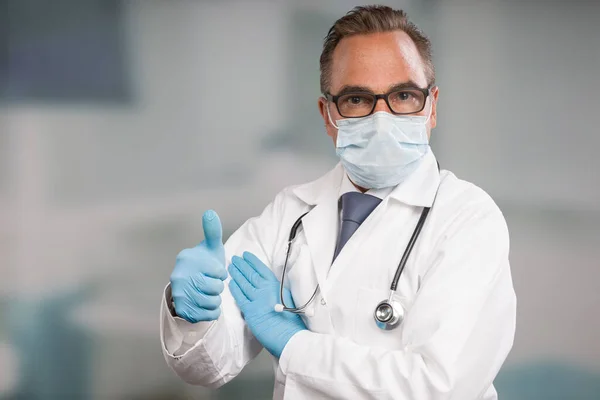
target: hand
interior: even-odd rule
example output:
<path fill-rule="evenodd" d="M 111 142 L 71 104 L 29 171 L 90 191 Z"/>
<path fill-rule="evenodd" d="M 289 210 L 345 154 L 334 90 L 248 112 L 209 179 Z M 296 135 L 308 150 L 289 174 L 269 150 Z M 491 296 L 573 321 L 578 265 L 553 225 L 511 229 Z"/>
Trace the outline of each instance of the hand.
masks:
<path fill-rule="evenodd" d="M 203 227 L 205 240 L 196 247 L 182 250 L 177 257 L 175 268 L 170 277 L 172 297 L 177 315 L 191 323 L 215 320 L 219 317 L 221 300 L 220 295 L 224 288 L 224 281 L 228 276 L 225 266 L 225 254 L 222 239 L 222 226 L 218 216 L 214 211 L 210 210 L 203 215 Z"/>
<path fill-rule="evenodd" d="M 273 307 L 280 302 L 280 283 L 273 273 L 260 259 L 250 252 L 245 252 L 242 258 L 234 256 L 229 267 L 229 271 L 231 278 L 229 285 L 230 290 L 248 326 L 255 337 L 272 355 L 279 358 L 288 342 L 295 333 L 307 329 L 299 314 L 287 312 L 276 312 Z M 286 288 L 284 292 L 285 303 L 294 306 L 290 291 Z"/>

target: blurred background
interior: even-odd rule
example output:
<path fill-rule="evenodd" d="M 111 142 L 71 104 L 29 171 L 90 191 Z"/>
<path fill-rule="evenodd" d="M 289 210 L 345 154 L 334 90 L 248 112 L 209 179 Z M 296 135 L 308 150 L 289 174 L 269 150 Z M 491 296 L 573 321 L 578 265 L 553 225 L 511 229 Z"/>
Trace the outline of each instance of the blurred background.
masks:
<path fill-rule="evenodd" d="M 319 77 L 318 62 L 323 38 L 334 21 L 355 5 L 355 1 L 65 0 L 0 0 L 0 399 L 270 399 L 273 379 L 270 361 L 264 352 L 233 382 L 216 391 L 186 385 L 169 370 L 161 355 L 158 331 L 160 299 L 179 250 L 202 241 L 201 213 L 212 207 L 221 215 L 226 236 L 265 206 L 282 187 L 315 179 L 338 161 L 318 115 Z M 600 146 L 596 117 L 600 104 L 600 1 L 457 1 L 407 0 L 379 2 L 408 10 L 409 15 L 433 40 L 440 94 L 438 128 L 433 132 L 432 146 L 443 167 L 487 190 L 504 211 L 511 234 L 511 263 L 518 300 L 518 323 L 514 349 L 495 383 L 501 399 L 600 399 L 600 158 L 596 155 Z"/>

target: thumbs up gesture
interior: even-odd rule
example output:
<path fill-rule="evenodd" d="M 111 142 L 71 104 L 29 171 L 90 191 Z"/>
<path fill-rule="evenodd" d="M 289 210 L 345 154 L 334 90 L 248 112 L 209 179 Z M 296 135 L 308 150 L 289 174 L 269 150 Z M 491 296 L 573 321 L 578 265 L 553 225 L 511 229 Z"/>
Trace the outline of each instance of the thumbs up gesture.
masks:
<path fill-rule="evenodd" d="M 218 216 L 214 211 L 210 210 L 203 215 L 203 227 L 205 240 L 196 247 L 182 250 L 177 257 L 175 267 L 170 277 L 172 296 L 176 314 L 191 323 L 216 320 L 220 316 L 221 294 L 224 288 L 224 281 L 228 276 L 225 266 L 225 253 L 222 241 L 222 226 Z"/>

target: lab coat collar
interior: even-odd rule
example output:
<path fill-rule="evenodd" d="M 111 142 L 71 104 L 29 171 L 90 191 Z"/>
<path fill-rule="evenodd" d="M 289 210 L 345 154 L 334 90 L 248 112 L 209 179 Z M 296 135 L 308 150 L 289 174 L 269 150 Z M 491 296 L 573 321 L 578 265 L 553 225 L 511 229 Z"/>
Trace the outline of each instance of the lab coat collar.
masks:
<path fill-rule="evenodd" d="M 296 186 L 291 191 L 302 201 L 311 206 L 317 205 L 324 199 L 332 195 L 335 190 L 336 194 L 340 188 L 343 176 L 345 172 L 340 162 L 335 167 L 324 175 L 314 181 Z"/>
<path fill-rule="evenodd" d="M 389 195 L 390 198 L 412 206 L 431 207 L 440 182 L 440 175 L 437 164 L 437 159 L 430 148 L 417 169 L 403 182 L 395 187 Z M 325 198 L 329 197 L 339 192 L 345 172 L 340 162 L 334 168 L 321 177 L 311 182 L 294 187 L 292 192 L 301 200 L 311 206 L 318 204 Z"/>
<path fill-rule="evenodd" d="M 403 203 L 414 206 L 425 207 L 431 207 L 437 192 L 440 182 L 440 173 L 435 155 L 431 149 L 424 155 L 421 163 L 417 170 L 408 177 L 405 181 L 400 184 L 391 192 L 390 197 Z"/>

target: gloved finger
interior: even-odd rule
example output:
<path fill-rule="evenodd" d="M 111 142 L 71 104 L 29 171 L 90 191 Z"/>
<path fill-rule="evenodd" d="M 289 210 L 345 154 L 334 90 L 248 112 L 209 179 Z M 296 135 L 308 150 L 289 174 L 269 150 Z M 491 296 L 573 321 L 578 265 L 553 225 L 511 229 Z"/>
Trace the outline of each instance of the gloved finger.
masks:
<path fill-rule="evenodd" d="M 194 248 L 187 248 L 182 250 L 181 250 L 178 254 L 176 258 L 176 266 L 177 268 L 179 265 L 186 264 L 191 262 L 195 262 L 193 261 L 197 256 L 197 250 Z"/>
<path fill-rule="evenodd" d="M 173 304 L 175 309 L 175 313 L 180 317 L 187 320 L 187 321 L 192 323 L 197 322 L 191 319 L 188 319 L 189 313 L 188 315 L 188 310 L 191 310 L 193 308 L 188 299 L 184 297 L 178 297 L 173 297 Z"/>
<path fill-rule="evenodd" d="M 244 276 L 255 288 L 261 288 L 262 284 L 265 279 L 245 260 L 237 256 L 232 256 L 232 262 L 235 266 Z"/>
<path fill-rule="evenodd" d="M 207 295 L 217 295 L 221 294 L 224 289 L 224 282 L 220 279 L 216 279 L 206 275 L 202 274 L 196 274 L 191 277 L 191 281 L 196 290 Z"/>
<path fill-rule="evenodd" d="M 253 301 L 255 297 L 256 289 L 246 278 L 238 269 L 232 262 L 229 267 L 229 273 L 231 277 L 237 284 L 237 285 L 241 290 L 245 296 L 248 300 Z"/>
<path fill-rule="evenodd" d="M 262 278 L 270 281 L 275 280 L 279 281 L 274 274 L 257 256 L 250 252 L 247 251 L 243 253 L 243 258 Z"/>
<path fill-rule="evenodd" d="M 222 240 L 222 225 L 219 217 L 216 212 L 212 210 L 207 210 L 204 214 L 202 219 L 204 235 L 205 235 L 205 240 L 207 247 L 211 249 L 216 250 L 220 249 L 223 245 Z"/>
<path fill-rule="evenodd" d="M 227 271 L 223 264 L 220 261 L 213 257 L 206 257 L 201 260 L 201 271 L 203 274 L 212 278 L 223 280 L 227 279 L 228 276 Z"/>
<path fill-rule="evenodd" d="M 198 308 L 193 308 L 186 311 L 185 316 L 182 316 L 182 318 L 186 319 L 188 322 L 195 323 L 203 321 L 212 321 L 218 319 L 221 313 L 221 309 L 219 308 L 213 310 L 209 310 Z"/>
<path fill-rule="evenodd" d="M 178 311 L 176 309 L 177 316 L 184 319 L 185 320 L 190 323 L 194 323 L 199 322 L 187 312 L 187 308 L 186 310 L 182 310 Z"/>
<path fill-rule="evenodd" d="M 184 275 L 188 273 L 188 271 L 199 271 L 214 278 L 225 280 L 227 277 L 227 272 L 222 262 L 199 247 L 183 249 L 177 256 L 176 263 L 173 273 L 177 276 L 176 272 Z"/>
<path fill-rule="evenodd" d="M 240 309 L 244 306 L 250 302 L 249 300 L 244 294 L 234 279 L 231 279 L 229 283 L 229 288 L 233 298 Z"/>
<path fill-rule="evenodd" d="M 192 300 L 198 308 L 206 310 L 214 310 L 220 307 L 221 303 L 221 297 L 217 295 L 208 295 L 197 291 L 190 295 Z"/>

